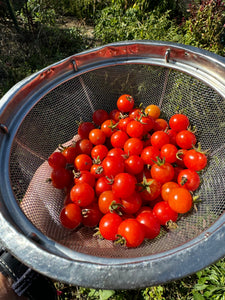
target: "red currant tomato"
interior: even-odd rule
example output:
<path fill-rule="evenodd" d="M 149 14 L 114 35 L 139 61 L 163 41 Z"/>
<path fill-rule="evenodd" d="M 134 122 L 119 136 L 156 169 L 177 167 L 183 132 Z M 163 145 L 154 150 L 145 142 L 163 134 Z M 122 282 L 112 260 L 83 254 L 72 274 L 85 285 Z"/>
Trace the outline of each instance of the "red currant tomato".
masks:
<path fill-rule="evenodd" d="M 61 210 L 60 217 L 61 224 L 66 228 L 70 229 L 74 229 L 79 226 L 82 220 L 81 208 L 77 205 L 73 203 L 69 203 Z"/>
<path fill-rule="evenodd" d="M 136 186 L 136 178 L 132 175 L 128 173 L 120 173 L 115 176 L 114 181 L 112 185 L 112 190 L 116 196 L 122 198 L 126 198 L 130 196 L 134 193 Z"/>
<path fill-rule="evenodd" d="M 185 165 L 188 169 L 190 169 L 194 171 L 199 171 L 205 168 L 207 164 L 207 158 L 205 154 L 201 152 L 194 150 L 196 149 L 190 149 L 192 150 L 188 150 L 184 156 L 183 160 Z"/>
<path fill-rule="evenodd" d="M 105 121 L 108 119 L 109 119 L 109 115 L 108 112 L 103 109 L 99 109 L 95 111 L 94 112 L 92 116 L 93 120 L 93 122 L 98 126 L 99 126 Z"/>
<path fill-rule="evenodd" d="M 101 124 L 101 129 L 104 133 L 106 137 L 110 137 L 116 129 L 115 130 L 115 126 L 116 122 L 113 119 L 109 119 L 105 121 Z"/>
<path fill-rule="evenodd" d="M 131 215 L 137 213 L 137 212 L 141 207 L 142 203 L 142 199 L 139 193 L 135 191 L 132 195 L 126 198 L 122 198 L 122 212 L 126 214 Z"/>
<path fill-rule="evenodd" d="M 102 192 L 107 191 L 112 189 L 112 185 L 113 181 L 109 178 L 105 176 L 101 176 L 103 177 L 98 178 L 96 183 L 95 186 L 95 192 L 98 197 Z"/>
<path fill-rule="evenodd" d="M 129 136 L 134 138 L 138 138 L 142 137 L 142 136 L 144 132 L 144 127 L 142 123 L 140 121 L 136 120 L 132 120 L 132 121 L 128 123 L 126 127 L 126 131 Z"/>
<path fill-rule="evenodd" d="M 152 178 L 148 178 L 144 177 L 142 183 L 141 181 L 141 185 L 139 187 L 139 191 L 142 198 L 143 199 L 147 201 L 152 201 L 156 199 L 160 194 L 161 190 L 161 183 L 156 180 Z"/>
<path fill-rule="evenodd" d="M 95 176 L 88 171 L 84 170 L 82 170 L 80 171 L 76 173 L 75 172 L 74 181 L 75 184 L 80 183 L 86 182 L 87 183 L 91 186 L 94 187 L 95 185 Z"/>
<path fill-rule="evenodd" d="M 82 154 L 78 155 L 75 159 L 74 164 L 77 170 L 85 170 L 89 171 L 91 168 L 92 164 L 92 160 L 90 156 L 86 154 Z"/>
<path fill-rule="evenodd" d="M 144 148 L 141 153 L 141 157 L 146 165 L 152 165 L 157 161 L 157 157 L 161 156 L 160 155 L 160 152 L 158 148 L 151 146 L 147 146 L 149 147 Z"/>
<path fill-rule="evenodd" d="M 92 203 L 86 207 L 82 209 L 82 221 L 81 221 L 84 226 L 89 227 L 94 227 L 98 225 L 100 220 L 103 216 L 103 215 L 99 209 L 98 204 L 94 202 L 95 203 Z"/>
<path fill-rule="evenodd" d="M 176 142 L 179 147 L 185 149 L 191 149 L 195 145 L 197 141 L 196 137 L 194 133 L 188 130 L 185 130 L 178 132 L 176 136 Z"/>
<path fill-rule="evenodd" d="M 134 101 L 133 97 L 127 94 L 123 94 L 125 95 L 122 95 L 118 98 L 117 103 L 117 107 L 119 111 L 124 112 L 128 112 L 132 110 L 134 105 Z"/>
<path fill-rule="evenodd" d="M 172 116 L 169 120 L 169 124 L 170 128 L 177 132 L 179 132 L 183 130 L 186 130 L 188 128 L 189 124 L 189 120 L 187 116 L 183 114 L 176 114 Z"/>
<path fill-rule="evenodd" d="M 104 144 L 106 139 L 106 137 L 104 133 L 101 129 L 96 128 L 96 129 L 91 130 L 89 134 L 89 139 L 93 145 L 95 145 Z"/>
<path fill-rule="evenodd" d="M 51 173 L 51 181 L 53 186 L 58 189 L 63 189 L 70 186 L 72 184 L 73 180 L 73 174 L 70 170 L 63 168 L 56 168 L 58 169 L 53 169 Z"/>
<path fill-rule="evenodd" d="M 143 147 L 143 142 L 138 138 L 130 138 L 125 142 L 124 147 L 124 152 L 128 155 L 140 155 L 142 151 Z"/>
<path fill-rule="evenodd" d="M 100 210 L 103 214 L 105 214 L 109 212 L 117 211 L 120 207 L 121 206 L 121 202 L 120 198 L 116 197 L 112 190 L 108 190 L 103 192 L 99 195 L 98 201 L 98 205 Z"/>
<path fill-rule="evenodd" d="M 85 183 L 78 183 L 73 186 L 70 192 L 70 197 L 73 203 L 74 202 L 76 204 L 81 207 L 85 207 L 91 204 L 94 200 L 95 195 L 94 190 L 90 185 L 84 182 Z"/>
<path fill-rule="evenodd" d="M 149 239 L 153 239 L 159 235 L 160 231 L 160 223 L 156 216 L 154 215 L 152 211 L 142 211 L 136 218 L 136 219 L 142 226 L 145 238 Z"/>
<path fill-rule="evenodd" d="M 108 148 L 104 145 L 100 144 L 101 145 L 97 145 L 92 148 L 91 153 L 91 157 L 94 159 L 99 159 L 101 161 L 107 156 L 108 152 Z"/>
<path fill-rule="evenodd" d="M 78 129 L 78 133 L 82 140 L 83 139 L 87 139 L 89 136 L 90 131 L 95 128 L 94 124 L 90 122 L 83 122 L 79 125 Z"/>
<path fill-rule="evenodd" d="M 167 133 L 163 131 L 157 131 L 153 133 L 151 137 L 151 143 L 153 147 L 155 147 L 159 149 L 161 149 L 163 145 L 168 144 L 169 144 L 169 137 Z"/>
<path fill-rule="evenodd" d="M 178 176 L 177 181 L 179 185 L 189 190 L 190 191 L 194 191 L 199 187 L 200 183 L 200 178 L 197 172 L 187 169 L 185 169 L 181 171 Z"/>
<path fill-rule="evenodd" d="M 173 210 L 178 213 L 187 213 L 191 208 L 193 203 L 192 198 L 192 196 L 188 190 L 182 187 L 178 187 L 180 188 L 176 188 L 172 189 L 169 195 L 168 199 L 168 203 L 172 210 Z"/>
<path fill-rule="evenodd" d="M 117 236 L 118 228 L 122 221 L 122 219 L 118 214 L 114 213 L 106 213 L 101 219 L 99 223 L 99 230 L 101 234 L 104 239 L 111 240 L 113 241 L 117 239 Z"/>
<path fill-rule="evenodd" d="M 125 171 L 128 173 L 135 175 L 139 174 L 143 170 L 144 166 L 144 163 L 141 157 L 137 155 L 130 155 L 125 161 Z"/>
<path fill-rule="evenodd" d="M 152 178 L 153 178 L 162 184 L 169 181 L 172 181 L 174 177 L 174 170 L 173 166 L 169 163 L 165 162 L 166 163 L 155 163 L 151 168 L 151 174 Z"/>
<path fill-rule="evenodd" d="M 112 134 L 112 135 L 110 140 L 113 147 L 116 148 L 123 148 L 125 143 L 129 137 L 128 136 L 124 131 L 119 130 Z"/>
<path fill-rule="evenodd" d="M 121 222 L 121 223 L 118 228 L 118 235 L 123 237 L 125 239 L 127 248 L 128 247 L 137 247 L 143 243 L 145 237 L 144 232 L 142 226 L 136 219 L 128 218 Z"/>
<path fill-rule="evenodd" d="M 49 156 L 48 161 L 48 163 L 50 167 L 54 169 L 61 168 L 65 168 L 67 161 L 63 154 L 60 152 L 54 152 Z"/>
<path fill-rule="evenodd" d="M 116 156 L 108 156 L 103 160 L 102 165 L 104 172 L 105 176 L 112 177 L 116 176 L 119 172 L 120 173 L 124 172 L 125 166 L 124 159 L 122 158 L 120 159 Z"/>
<path fill-rule="evenodd" d="M 169 202 L 164 201 L 160 201 L 162 202 L 159 202 L 154 206 L 153 211 L 154 214 L 158 219 L 161 225 L 166 225 L 168 221 L 176 222 L 178 217 L 178 213 L 172 210 L 168 203 Z"/>
<path fill-rule="evenodd" d="M 177 188 L 179 187 L 178 183 L 172 181 L 170 182 L 171 181 L 167 182 L 162 185 L 161 192 L 162 199 L 165 201 L 168 201 L 169 195 L 171 191 L 173 188 Z"/>
<path fill-rule="evenodd" d="M 177 159 L 176 155 L 178 150 L 176 146 L 172 144 L 167 144 L 163 145 L 160 152 L 161 154 L 161 158 L 165 158 L 165 162 L 171 163 L 175 163 Z"/>

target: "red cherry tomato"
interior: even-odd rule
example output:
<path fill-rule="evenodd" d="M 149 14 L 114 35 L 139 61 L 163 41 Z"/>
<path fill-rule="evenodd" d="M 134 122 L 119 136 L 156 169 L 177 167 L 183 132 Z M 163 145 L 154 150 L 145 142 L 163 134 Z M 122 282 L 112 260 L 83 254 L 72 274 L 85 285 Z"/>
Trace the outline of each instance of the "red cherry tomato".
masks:
<path fill-rule="evenodd" d="M 104 133 L 106 137 L 110 137 L 113 133 L 114 132 L 116 131 L 115 124 L 116 124 L 115 120 L 111 119 L 109 119 L 105 121 L 101 124 L 101 129 Z"/>
<path fill-rule="evenodd" d="M 200 178 L 197 172 L 187 169 L 183 169 L 178 175 L 177 181 L 179 185 L 189 190 L 190 191 L 194 191 L 199 187 L 200 183 Z"/>
<path fill-rule="evenodd" d="M 63 156 L 65 157 L 68 164 L 73 164 L 76 157 L 76 156 L 80 154 L 80 151 L 77 145 L 76 143 L 76 145 L 72 145 L 65 148 L 62 152 Z"/>
<path fill-rule="evenodd" d="M 119 130 L 112 134 L 112 135 L 110 140 L 113 147 L 116 148 L 123 148 L 123 147 L 125 143 L 128 139 L 129 138 L 127 134 L 126 133 L 126 132 Z"/>
<path fill-rule="evenodd" d="M 104 170 L 102 166 L 102 164 L 93 164 L 91 167 L 90 172 L 93 176 L 94 174 L 95 179 L 96 179 L 100 178 L 104 176 Z"/>
<path fill-rule="evenodd" d="M 121 201 L 122 207 L 121 211 L 122 210 L 125 214 L 131 215 L 137 213 L 137 212 L 141 207 L 142 203 L 142 199 L 139 193 L 135 191 L 132 195 L 126 198 L 122 198 L 122 203 Z"/>
<path fill-rule="evenodd" d="M 98 178 L 96 183 L 95 186 L 95 191 L 97 196 L 98 196 L 103 192 L 109 190 L 113 189 L 112 188 L 112 185 L 113 181 L 109 178 L 105 176 L 101 176 L 103 177 Z"/>
<path fill-rule="evenodd" d="M 117 103 L 117 107 L 119 111 L 124 112 L 128 112 L 132 110 L 134 105 L 134 101 L 133 97 L 127 94 L 123 94 L 125 95 L 122 95 L 118 98 Z"/>
<path fill-rule="evenodd" d="M 207 158 L 205 154 L 201 152 L 194 150 L 196 149 L 190 149 L 192 150 L 188 150 L 184 156 L 183 160 L 185 165 L 188 169 L 190 169 L 194 171 L 199 171 L 205 168 L 207 164 Z"/>
<path fill-rule="evenodd" d="M 94 190 L 90 185 L 84 182 L 85 183 L 78 183 L 73 186 L 70 192 L 70 197 L 73 203 L 74 202 L 76 204 L 81 207 L 85 207 L 91 204 L 94 200 L 95 195 Z"/>
<path fill-rule="evenodd" d="M 119 172 L 120 173 L 124 172 L 125 166 L 124 159 L 122 158 L 120 159 L 116 156 L 108 156 L 102 161 L 102 165 L 104 172 L 105 176 L 112 177 L 116 176 Z"/>
<path fill-rule="evenodd" d="M 176 222 L 178 217 L 178 213 L 172 210 L 168 203 L 169 202 L 162 201 L 160 202 L 159 202 L 154 206 L 153 211 L 154 214 L 158 219 L 161 225 L 166 225 L 168 221 Z"/>
<path fill-rule="evenodd" d="M 108 213 L 109 212 L 117 211 L 121 206 L 121 202 L 120 198 L 116 197 L 116 195 L 111 191 L 113 190 L 108 190 L 103 192 L 99 195 L 98 202 L 99 210 L 104 214 Z"/>
<path fill-rule="evenodd" d="M 149 165 L 153 165 L 155 160 L 156 161 L 157 161 L 157 157 L 161 156 L 160 155 L 160 152 L 158 148 L 151 146 L 147 146 L 149 147 L 144 148 L 141 153 L 141 158 L 143 159 L 144 163 L 145 164 Z"/>
<path fill-rule="evenodd" d="M 76 173 L 75 172 L 74 178 L 74 182 L 75 184 L 80 183 L 86 182 L 87 183 L 91 186 L 94 187 L 95 185 L 95 176 L 88 171 L 84 170 L 82 170 L 80 171 Z"/>
<path fill-rule="evenodd" d="M 156 163 L 152 165 L 151 170 L 151 174 L 152 178 L 153 178 L 159 182 L 163 184 L 164 183 L 170 181 L 172 181 L 174 177 L 174 170 L 173 166 L 170 163 L 164 162 L 160 163 Z"/>
<path fill-rule="evenodd" d="M 151 137 L 151 142 L 152 146 L 156 148 L 161 149 L 163 145 L 168 144 L 169 144 L 169 137 L 167 133 L 163 131 L 157 131 L 153 133 Z"/>
<path fill-rule="evenodd" d="M 161 190 L 161 183 L 156 180 L 152 178 L 148 178 L 144 177 L 143 180 L 139 186 L 139 191 L 142 198 L 147 201 L 152 201 L 156 199 L 160 194 Z"/>
<path fill-rule="evenodd" d="M 195 145 L 197 141 L 196 137 L 194 133 L 188 130 L 185 130 L 178 132 L 176 136 L 176 142 L 179 147 L 185 149 L 191 149 Z"/>
<path fill-rule="evenodd" d="M 66 228 L 70 229 L 74 229 L 79 226 L 82 220 L 81 208 L 77 205 L 73 203 L 69 203 L 61 210 L 60 217 L 61 224 Z"/>
<path fill-rule="evenodd" d="M 50 167 L 54 169 L 61 168 L 65 168 L 67 161 L 63 154 L 60 152 L 54 152 L 49 156 L 48 161 L 48 163 Z"/>
<path fill-rule="evenodd" d="M 126 132 L 127 124 L 133 120 L 129 117 L 124 117 L 126 118 L 121 118 L 118 123 L 117 128 L 122 131 Z"/>
<path fill-rule="evenodd" d="M 152 211 L 142 211 L 136 218 L 136 219 L 142 226 L 143 231 L 145 236 L 145 238 L 152 239 L 153 239 L 159 235 L 160 231 L 160 223 L 156 216 L 154 215 Z"/>
<path fill-rule="evenodd" d="M 91 130 L 89 134 L 89 139 L 93 145 L 95 145 L 104 144 L 106 139 L 106 137 L 104 133 L 101 129 L 96 128 L 96 129 Z"/>
<path fill-rule="evenodd" d="M 170 128 L 177 132 L 179 132 L 183 130 L 186 130 L 188 128 L 189 124 L 189 120 L 187 116 L 183 114 L 176 114 L 172 116 L 169 120 L 169 124 Z"/>
<path fill-rule="evenodd" d="M 108 112 L 103 109 L 99 109 L 95 111 L 94 112 L 92 116 L 93 122 L 98 126 L 99 126 L 105 121 L 108 119 L 109 119 L 109 115 Z"/>
<path fill-rule="evenodd" d="M 92 164 L 92 160 L 90 156 L 86 154 L 82 154 L 78 155 L 75 159 L 74 164 L 77 170 L 85 170 L 89 171 L 91 168 Z"/>
<path fill-rule="evenodd" d="M 132 175 L 128 173 L 120 173 L 115 176 L 114 181 L 112 185 L 112 190 L 117 197 L 126 198 L 130 196 L 134 193 L 136 186 L 136 178 Z"/>
<path fill-rule="evenodd" d="M 64 168 L 56 168 L 58 169 L 53 169 L 51 173 L 51 181 L 53 186 L 58 189 L 63 189 L 68 187 L 72 184 L 73 180 L 73 174 L 71 171 Z"/>
<path fill-rule="evenodd" d="M 89 227 L 94 227 L 98 225 L 100 220 L 103 216 L 103 215 L 100 211 L 98 207 L 98 204 L 94 202 L 95 203 L 92 203 L 86 207 L 82 209 L 82 221 L 81 221 L 84 226 Z"/>
<path fill-rule="evenodd" d="M 161 156 L 161 158 L 165 158 L 165 162 L 170 163 L 175 163 L 177 159 L 176 155 L 178 150 L 176 146 L 172 144 L 167 144 L 163 145 L 160 152 Z"/>
<path fill-rule="evenodd" d="M 155 120 L 154 129 L 156 131 L 166 131 L 164 130 L 168 129 L 169 125 L 167 121 L 164 119 L 158 118 Z"/>
<path fill-rule="evenodd" d="M 107 156 L 108 152 L 108 148 L 104 145 L 100 144 L 101 145 L 97 145 L 92 148 L 91 153 L 91 157 L 94 159 L 99 159 L 101 161 Z"/>
<path fill-rule="evenodd" d="M 172 189 L 168 197 L 168 203 L 172 210 L 173 210 L 178 213 L 187 213 L 192 207 L 193 202 L 192 200 L 192 196 L 188 190 L 182 187 L 178 187 L 180 188 L 176 188 Z"/>
<path fill-rule="evenodd" d="M 138 138 L 130 138 L 125 142 L 124 147 L 124 151 L 127 155 L 131 156 L 129 155 L 140 155 L 142 151 L 143 147 L 143 142 Z"/>
<path fill-rule="evenodd" d="M 148 133 L 154 128 L 155 124 L 155 123 L 154 119 L 149 116 L 142 115 L 139 119 L 140 121 L 143 125 L 143 135 L 146 135 Z"/>
<path fill-rule="evenodd" d="M 83 139 L 77 142 L 77 146 L 79 153 L 84 154 L 90 155 L 93 147 L 93 145 L 89 139 Z"/>
<path fill-rule="evenodd" d="M 126 127 L 126 131 L 129 136 L 134 138 L 138 138 L 142 137 L 142 136 L 144 132 L 144 127 L 142 123 L 140 121 L 136 120 L 132 120 L 132 121 L 128 123 Z"/>
<path fill-rule="evenodd" d="M 95 128 L 94 124 L 90 122 L 83 122 L 79 125 L 78 129 L 78 133 L 81 139 L 87 139 L 89 136 L 90 131 Z"/>
<path fill-rule="evenodd" d="M 125 239 L 127 248 L 128 247 L 137 247 L 143 243 L 145 237 L 144 232 L 142 226 L 136 219 L 128 218 L 121 222 L 118 228 L 118 235 L 123 237 Z"/>
<path fill-rule="evenodd" d="M 139 119 L 141 117 L 142 113 L 142 109 L 140 108 L 136 108 L 132 109 L 129 113 L 129 117 L 132 119 Z"/>
<path fill-rule="evenodd" d="M 125 171 L 128 173 L 135 175 L 139 174 L 143 170 L 144 166 L 144 163 L 141 157 L 137 155 L 130 155 L 125 161 Z"/>
<path fill-rule="evenodd" d="M 120 117 L 121 112 L 117 109 L 112 110 L 109 114 L 109 118 L 114 120 L 117 124 L 118 121 L 119 123 Z"/>
<path fill-rule="evenodd" d="M 122 221 L 122 219 L 118 214 L 114 213 L 106 213 L 101 219 L 99 223 L 99 230 L 101 234 L 104 239 L 111 240 L 113 241 L 117 239 L 117 236 L 118 228 Z"/>
<path fill-rule="evenodd" d="M 164 201 L 168 201 L 169 195 L 171 191 L 173 188 L 177 188 L 179 187 L 178 183 L 172 181 L 170 182 L 171 181 L 164 183 L 162 186 L 161 191 L 161 195 Z"/>
<path fill-rule="evenodd" d="M 123 158 L 124 159 L 125 152 L 124 152 L 122 148 L 113 148 L 109 150 L 107 156 L 115 156 L 119 158 L 119 159 Z"/>

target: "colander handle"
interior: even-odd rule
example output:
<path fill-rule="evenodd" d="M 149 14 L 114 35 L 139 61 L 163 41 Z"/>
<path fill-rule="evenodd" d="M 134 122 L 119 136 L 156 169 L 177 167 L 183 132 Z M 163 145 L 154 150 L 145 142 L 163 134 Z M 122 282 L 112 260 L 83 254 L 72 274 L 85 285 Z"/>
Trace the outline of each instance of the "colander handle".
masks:
<path fill-rule="evenodd" d="M 31 269 L 27 267 L 10 254 L 10 253 L 3 249 L 0 249 L 0 271 L 4 276 L 9 277 L 13 280 L 12 288 L 19 297 L 23 295 L 31 299 L 35 300 L 44 299 L 48 299 L 57 300 L 57 295 L 56 290 L 51 280 L 45 277 Z"/>

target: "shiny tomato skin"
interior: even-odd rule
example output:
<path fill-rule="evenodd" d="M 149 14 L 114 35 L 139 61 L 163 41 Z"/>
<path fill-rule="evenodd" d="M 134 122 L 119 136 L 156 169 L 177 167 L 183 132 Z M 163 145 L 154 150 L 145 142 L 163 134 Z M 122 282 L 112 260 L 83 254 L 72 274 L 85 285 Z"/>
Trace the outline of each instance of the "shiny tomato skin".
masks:
<path fill-rule="evenodd" d="M 168 203 L 169 202 L 163 201 L 156 203 L 155 206 L 153 208 L 153 212 L 154 214 L 158 219 L 161 225 L 166 225 L 168 221 L 176 222 L 178 217 L 178 213 L 172 210 Z"/>
<path fill-rule="evenodd" d="M 76 143 L 76 146 L 69 146 L 65 148 L 62 152 L 63 156 L 65 157 L 68 164 L 73 164 L 76 157 L 76 156 L 80 154 L 80 151 Z"/>
<path fill-rule="evenodd" d="M 134 101 L 133 97 L 127 94 L 123 94 L 125 95 L 121 95 L 118 99 L 117 102 L 117 106 L 118 110 L 124 113 L 125 112 L 129 112 L 133 109 L 134 105 Z"/>
<path fill-rule="evenodd" d="M 98 204 L 94 202 L 95 203 L 92 203 L 86 207 L 82 209 L 82 221 L 81 221 L 84 226 L 89 227 L 94 227 L 98 225 L 100 220 L 103 216 L 103 215 L 100 211 L 98 207 Z"/>
<path fill-rule="evenodd" d="M 152 146 L 156 148 L 161 149 L 163 145 L 168 144 L 169 144 L 169 137 L 167 133 L 163 131 L 156 131 L 152 134 L 151 138 L 151 142 Z"/>
<path fill-rule="evenodd" d="M 98 197 L 102 192 L 109 190 L 113 189 L 112 188 L 112 183 L 113 181 L 109 178 L 105 176 L 101 176 L 103 177 L 98 178 L 96 183 L 95 186 L 95 192 Z"/>
<path fill-rule="evenodd" d="M 108 119 L 109 119 L 109 115 L 107 111 L 103 109 L 98 109 L 95 111 L 94 112 L 92 116 L 93 122 L 98 126 L 99 126 L 105 121 Z"/>
<path fill-rule="evenodd" d="M 129 117 L 132 119 L 139 119 L 141 117 L 142 113 L 142 109 L 140 108 L 136 108 L 132 109 L 129 113 Z"/>
<path fill-rule="evenodd" d="M 197 141 L 196 137 L 194 133 L 188 130 L 185 130 L 178 132 L 176 136 L 176 142 L 179 147 L 185 149 L 191 149 L 195 145 Z"/>
<path fill-rule="evenodd" d="M 164 201 L 168 201 L 169 195 L 171 191 L 173 188 L 177 188 L 179 187 L 178 183 L 172 181 L 168 181 L 170 182 L 167 182 L 162 185 L 161 192 L 161 196 Z"/>
<path fill-rule="evenodd" d="M 153 239 L 159 235 L 161 227 L 160 228 L 160 223 L 156 216 L 154 215 L 152 211 L 142 211 L 136 218 L 136 219 L 142 226 L 145 238 L 149 239 Z"/>
<path fill-rule="evenodd" d="M 161 157 L 162 159 L 165 158 L 165 162 L 171 163 L 175 163 L 177 159 L 176 155 L 178 150 L 178 149 L 175 145 L 171 144 L 166 144 L 164 145 L 163 145 L 160 151 Z"/>
<path fill-rule="evenodd" d="M 112 135 L 110 140 L 113 147 L 116 148 L 123 148 L 125 143 L 128 139 L 129 138 L 126 132 L 119 130 L 112 134 Z"/>
<path fill-rule="evenodd" d="M 133 120 L 127 124 L 126 131 L 129 136 L 133 138 L 138 138 L 142 137 L 142 136 L 144 132 L 144 128 L 143 124 L 139 121 L 137 120 Z"/>
<path fill-rule="evenodd" d="M 135 191 L 132 195 L 126 198 L 122 198 L 121 205 L 122 203 L 122 209 L 121 209 L 123 213 L 132 215 L 133 214 L 137 213 L 137 211 L 141 208 L 142 204 L 142 199 L 139 193 Z"/>
<path fill-rule="evenodd" d="M 104 176 L 104 170 L 102 166 L 102 164 L 97 164 L 93 163 L 91 167 L 90 172 L 95 178 L 96 179 L 98 179 Z"/>
<path fill-rule="evenodd" d="M 136 175 L 143 171 L 144 165 L 144 163 L 141 157 L 137 155 L 130 155 L 125 161 L 125 172 L 135 175 Z"/>
<path fill-rule="evenodd" d="M 179 185 L 180 186 L 185 188 L 189 190 L 190 191 L 194 191 L 199 187 L 200 183 L 200 177 L 196 171 L 193 171 L 189 169 L 183 169 L 178 175 L 177 181 Z"/>
<path fill-rule="evenodd" d="M 133 120 L 129 117 L 124 117 L 126 118 L 121 118 L 118 123 L 117 128 L 122 131 L 126 132 L 126 130 L 128 123 L 132 121 Z"/>
<path fill-rule="evenodd" d="M 113 241 L 117 239 L 117 236 L 118 228 L 122 221 L 122 219 L 118 214 L 114 213 L 106 213 L 101 219 L 99 223 L 99 230 L 101 234 L 104 239 L 111 240 Z"/>
<path fill-rule="evenodd" d="M 177 132 L 179 132 L 183 130 L 186 130 L 188 128 L 189 124 L 189 120 L 187 116 L 183 114 L 178 114 L 180 113 L 173 115 L 169 120 L 169 125 L 171 129 Z"/>
<path fill-rule="evenodd" d="M 91 154 L 92 159 L 98 159 L 98 157 L 101 162 L 105 157 L 106 157 L 108 153 L 108 148 L 104 145 L 100 144 L 95 146 L 92 148 L 90 155 Z"/>
<path fill-rule="evenodd" d="M 101 124 L 101 129 L 104 133 L 106 137 L 111 137 L 111 135 L 116 131 L 116 127 L 115 129 L 114 127 L 116 123 L 115 120 L 111 119 L 109 119 L 105 121 Z"/>
<path fill-rule="evenodd" d="M 70 197 L 72 201 L 73 202 L 79 206 L 81 207 L 85 207 L 91 204 L 94 200 L 95 195 L 94 190 L 89 184 L 85 183 L 76 183 L 72 188 L 70 192 Z"/>
<path fill-rule="evenodd" d="M 156 131 L 163 131 L 167 130 L 169 126 L 167 121 L 164 119 L 159 118 L 155 120 L 154 129 Z"/>
<path fill-rule="evenodd" d="M 90 155 L 93 147 L 93 145 L 89 139 L 81 139 L 81 140 L 77 142 L 77 146 L 79 153 L 84 154 Z"/>
<path fill-rule="evenodd" d="M 156 162 L 151 168 L 151 174 L 152 178 L 153 178 L 162 184 L 169 181 L 172 181 L 174 177 L 174 170 L 173 166 L 169 163 L 166 163 L 166 162 L 161 165 L 158 165 Z"/>
<path fill-rule="evenodd" d="M 120 173 L 124 172 L 125 166 L 124 160 L 123 158 L 119 159 L 119 157 L 115 156 L 107 156 L 102 162 L 102 166 L 104 171 L 104 175 L 110 177 L 112 176 L 113 177 Z"/>
<path fill-rule="evenodd" d="M 186 152 L 183 159 L 184 163 L 187 168 L 192 170 L 194 171 L 198 171 L 202 170 L 206 167 L 207 163 L 207 158 L 205 154 L 197 151 L 195 149 L 191 149 Z"/>
<path fill-rule="evenodd" d="M 158 148 L 151 146 L 147 146 L 149 147 L 144 148 L 141 153 L 141 158 L 143 159 L 144 163 L 145 164 L 149 165 L 153 165 L 155 160 L 156 161 L 157 161 L 157 157 L 161 156 L 160 155 L 160 152 Z"/>
<path fill-rule="evenodd" d="M 130 248 L 132 247 L 132 248 L 140 246 L 144 240 L 145 237 L 144 232 L 142 226 L 136 219 L 128 218 L 121 222 L 118 228 L 118 235 L 123 237 L 126 241 L 126 246 Z"/>
<path fill-rule="evenodd" d="M 143 141 L 142 141 L 138 138 L 130 138 L 125 142 L 124 147 L 124 152 L 128 155 L 140 155 L 143 149 Z"/>
<path fill-rule="evenodd" d="M 79 155 L 75 158 L 74 165 L 76 169 L 80 171 L 85 170 L 89 171 L 91 168 L 92 164 L 92 160 L 90 156 L 86 154 L 81 154 Z"/>
<path fill-rule="evenodd" d="M 136 186 L 136 181 L 137 183 L 135 176 L 132 175 L 128 173 L 120 173 L 115 176 L 114 181 L 112 185 L 112 190 L 116 196 L 122 198 L 126 198 L 130 196 L 134 193 Z"/>
<path fill-rule="evenodd" d="M 112 206 L 111 208 L 112 203 L 116 205 L 117 204 L 121 205 L 121 201 L 120 198 L 116 197 L 112 190 L 107 190 L 103 192 L 99 195 L 98 202 L 98 206 L 100 211 L 104 214 L 111 212 Z"/>
<path fill-rule="evenodd" d="M 124 151 L 122 148 L 113 148 L 109 150 L 107 156 L 115 156 L 119 158 L 119 159 L 123 158 L 124 159 L 125 152 Z"/>
<path fill-rule="evenodd" d="M 183 214 L 183 213 L 187 213 L 192 207 L 193 202 L 192 197 L 192 196 L 188 190 L 182 187 L 178 187 L 180 188 L 176 188 L 172 189 L 169 195 L 168 199 L 168 203 L 172 210 L 176 211 L 175 212 Z"/>
<path fill-rule="evenodd" d="M 155 122 L 154 119 L 149 116 L 141 116 L 141 118 L 139 118 L 140 121 L 143 125 L 143 135 L 145 135 L 149 133 L 154 127 L 155 126 Z"/>
<path fill-rule="evenodd" d="M 51 173 L 51 182 L 54 187 L 58 189 L 63 189 L 68 187 L 72 184 L 73 180 L 73 174 L 70 170 L 63 168 L 56 168 L 58 169 L 53 169 Z"/>
<path fill-rule="evenodd" d="M 91 130 L 89 134 L 89 139 L 93 145 L 95 145 L 104 144 L 106 139 L 106 137 L 104 133 L 101 129 L 96 128 L 96 129 Z"/>
<path fill-rule="evenodd" d="M 159 118 L 161 112 L 159 106 L 152 104 L 148 105 L 145 109 L 145 113 L 149 116 L 153 118 L 154 120 L 158 118 Z"/>
<path fill-rule="evenodd" d="M 95 185 L 95 177 L 94 175 L 90 173 L 90 171 L 83 170 L 77 173 L 75 173 L 74 180 L 74 182 L 75 184 L 80 183 L 86 182 L 87 183 L 91 186 L 94 187 Z"/>
<path fill-rule="evenodd" d="M 49 156 L 48 161 L 48 163 L 50 167 L 54 169 L 61 168 L 65 168 L 66 166 L 67 161 L 63 154 L 60 152 L 54 152 Z"/>
<path fill-rule="evenodd" d="M 109 116 L 109 118 L 115 121 L 116 123 L 119 122 L 120 118 L 120 116 L 121 112 L 117 109 L 112 109 L 114 110 L 110 111 Z"/>
<path fill-rule="evenodd" d="M 161 190 L 161 183 L 156 180 L 152 178 L 143 178 L 145 179 L 141 182 L 141 186 L 139 186 L 139 190 L 140 194 L 143 199 L 143 200 L 148 201 L 152 201 L 159 197 Z"/>
<path fill-rule="evenodd" d="M 77 205 L 73 203 L 68 203 L 70 204 L 65 205 L 61 211 L 60 216 L 60 221 L 63 226 L 64 227 L 70 229 L 74 229 L 79 226 L 82 220 L 81 208 Z"/>

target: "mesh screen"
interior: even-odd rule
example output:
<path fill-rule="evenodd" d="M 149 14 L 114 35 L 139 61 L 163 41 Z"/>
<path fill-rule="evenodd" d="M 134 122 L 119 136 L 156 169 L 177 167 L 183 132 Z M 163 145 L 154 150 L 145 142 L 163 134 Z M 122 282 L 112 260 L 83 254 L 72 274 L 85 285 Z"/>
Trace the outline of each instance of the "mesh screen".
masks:
<path fill-rule="evenodd" d="M 117 258 L 136 257 L 154 254 L 172 249 L 191 240 L 213 224 L 218 217 L 223 213 L 225 205 L 224 190 L 225 180 L 223 176 L 225 168 L 224 151 L 225 101 L 215 90 L 193 77 L 181 72 L 166 68 L 141 64 L 128 64 L 107 67 L 98 69 L 73 78 L 57 87 L 43 97 L 32 109 L 25 118 L 19 129 L 14 141 L 11 153 L 10 168 L 11 183 L 18 203 L 26 216 L 39 230 L 52 239 L 76 251 L 102 257 L 112 257 Z M 52 188 L 46 181 L 51 171 L 47 164 L 46 160 L 59 144 L 70 140 L 76 133 L 78 120 L 90 121 L 93 110 L 103 108 L 109 111 L 115 108 L 118 97 L 125 93 L 131 94 L 137 103 L 160 105 L 168 120 L 177 110 L 182 110 L 190 119 L 191 123 L 197 126 L 197 137 L 201 144 L 203 149 L 210 149 L 210 163 L 203 175 L 203 181 L 200 188 L 196 193 L 200 195 L 201 202 L 198 206 L 198 210 L 185 215 L 179 220 L 177 229 L 168 231 L 162 228 L 160 235 L 152 241 L 145 241 L 140 247 L 133 249 L 125 249 L 108 241 L 100 240 L 93 236 L 93 229 L 83 228 L 77 231 L 72 231 L 62 228 L 59 221 L 59 214 L 63 204 L 63 192 Z"/>

